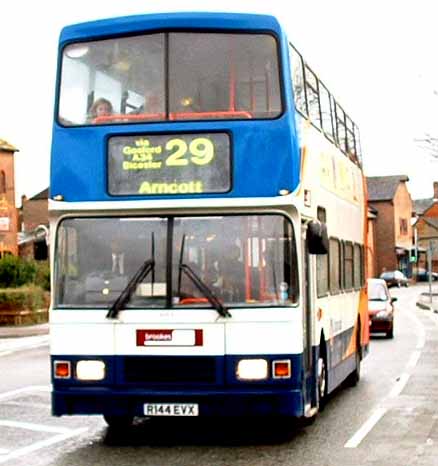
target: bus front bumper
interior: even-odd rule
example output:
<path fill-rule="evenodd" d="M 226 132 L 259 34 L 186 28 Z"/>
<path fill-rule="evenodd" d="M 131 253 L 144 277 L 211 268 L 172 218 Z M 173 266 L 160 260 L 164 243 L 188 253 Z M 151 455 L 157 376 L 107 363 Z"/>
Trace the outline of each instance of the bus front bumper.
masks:
<path fill-rule="evenodd" d="M 156 391 L 152 392 L 137 390 L 114 390 L 101 388 L 93 388 L 55 389 L 52 393 L 52 414 L 56 416 L 69 415 L 94 415 L 103 414 L 109 416 L 145 416 L 145 404 L 153 404 L 157 405 L 174 404 L 183 406 L 196 405 L 196 413 L 201 417 L 263 416 L 283 416 L 302 417 L 304 413 L 304 404 L 301 390 L 294 390 L 214 391 L 184 391 L 178 392 Z"/>

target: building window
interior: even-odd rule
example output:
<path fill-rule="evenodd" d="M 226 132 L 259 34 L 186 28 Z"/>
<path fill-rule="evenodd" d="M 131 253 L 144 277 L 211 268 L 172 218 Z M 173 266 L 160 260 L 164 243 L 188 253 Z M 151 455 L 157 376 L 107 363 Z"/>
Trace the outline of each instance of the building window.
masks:
<path fill-rule="evenodd" d="M 403 235 L 407 235 L 408 233 L 408 226 L 407 219 L 401 218 L 400 219 L 400 234 Z"/>
<path fill-rule="evenodd" d="M 48 258 L 48 249 L 46 241 L 45 240 L 35 241 L 34 244 L 34 259 L 40 261 L 49 259 Z"/>
<path fill-rule="evenodd" d="M 6 193 L 6 176 L 4 171 L 2 169 L 0 172 L 0 193 Z"/>

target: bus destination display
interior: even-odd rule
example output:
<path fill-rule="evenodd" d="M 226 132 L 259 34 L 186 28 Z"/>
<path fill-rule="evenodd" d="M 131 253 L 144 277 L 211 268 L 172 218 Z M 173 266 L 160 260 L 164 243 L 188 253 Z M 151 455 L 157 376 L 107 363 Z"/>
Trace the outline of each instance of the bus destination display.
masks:
<path fill-rule="evenodd" d="M 115 137 L 109 138 L 108 153 L 108 176 L 109 194 L 114 195 L 171 195 L 213 193 L 222 193 L 231 190 L 230 149 L 229 135 L 222 133 L 203 133 L 201 134 L 145 135 Z"/>

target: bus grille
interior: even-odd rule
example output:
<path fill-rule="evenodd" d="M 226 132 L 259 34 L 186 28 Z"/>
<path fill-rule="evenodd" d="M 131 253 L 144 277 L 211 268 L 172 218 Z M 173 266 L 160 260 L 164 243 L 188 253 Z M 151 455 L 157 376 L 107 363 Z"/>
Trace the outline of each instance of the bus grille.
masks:
<path fill-rule="evenodd" d="M 170 383 L 174 384 L 195 383 L 206 383 L 211 384 L 220 382 L 217 380 L 216 359 L 213 357 L 184 357 L 176 356 L 168 357 L 164 356 L 154 357 L 129 357 L 124 360 L 124 378 L 126 383 L 148 383 L 155 384 Z"/>

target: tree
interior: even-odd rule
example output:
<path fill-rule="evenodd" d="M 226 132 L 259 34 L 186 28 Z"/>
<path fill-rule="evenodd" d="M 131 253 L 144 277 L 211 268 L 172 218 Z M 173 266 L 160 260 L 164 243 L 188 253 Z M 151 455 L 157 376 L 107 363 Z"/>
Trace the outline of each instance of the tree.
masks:
<path fill-rule="evenodd" d="M 415 138 L 415 142 L 419 145 L 420 148 L 426 151 L 432 157 L 437 160 L 438 160 L 438 136 L 434 136 L 429 133 L 427 133 L 421 138 Z"/>
<path fill-rule="evenodd" d="M 415 138 L 414 140 L 422 150 L 424 150 L 434 159 L 438 160 L 438 136 L 427 132 L 423 136 L 419 138 Z M 434 97 L 438 97 L 438 90 L 433 90 Z"/>

